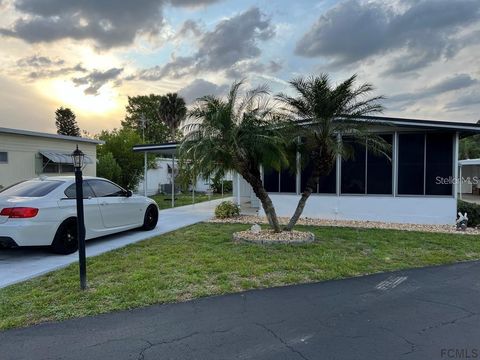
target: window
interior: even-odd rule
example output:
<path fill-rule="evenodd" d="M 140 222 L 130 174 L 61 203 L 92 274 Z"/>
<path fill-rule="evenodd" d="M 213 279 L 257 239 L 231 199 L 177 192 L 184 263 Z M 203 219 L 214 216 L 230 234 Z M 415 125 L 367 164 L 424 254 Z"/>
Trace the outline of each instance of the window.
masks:
<path fill-rule="evenodd" d="M 426 160 L 425 183 L 425 189 L 426 195 L 452 195 L 452 184 L 438 183 L 438 178 L 448 179 L 452 175 L 453 169 L 453 138 L 452 134 L 427 134 L 426 139 Z"/>
<path fill-rule="evenodd" d="M 366 147 L 347 138 L 348 139 L 344 139 L 345 144 L 353 148 L 353 157 L 342 161 L 341 168 L 341 192 L 344 194 L 365 194 L 366 184 Z"/>
<path fill-rule="evenodd" d="M 117 197 L 125 195 L 125 191 L 118 186 L 110 182 L 102 180 L 88 180 L 87 183 L 92 187 L 93 191 L 97 197 Z"/>
<path fill-rule="evenodd" d="M 68 164 L 62 163 L 64 164 L 53 162 L 46 157 L 42 155 L 42 172 L 48 174 L 68 173 L 72 173 L 74 172 L 74 168 L 73 164 Z"/>
<path fill-rule="evenodd" d="M 398 138 L 399 139 L 398 154 L 398 194 L 403 195 L 424 195 L 424 186 L 425 136 L 424 134 L 400 134 Z"/>
<path fill-rule="evenodd" d="M 41 197 L 45 196 L 55 189 L 63 183 L 62 181 L 50 180 L 29 180 L 17 184 L 7 188 L 1 191 L 1 195 L 4 196 L 32 197 Z"/>
<path fill-rule="evenodd" d="M 448 179 L 453 173 L 453 134 L 449 133 L 429 133 L 425 134 L 399 134 L 399 141 L 398 170 L 398 195 L 436 195 L 451 196 L 453 192 L 453 185 L 438 182 L 438 178 Z"/>
<path fill-rule="evenodd" d="M 315 186 L 314 193 L 327 194 L 336 194 L 336 161 L 332 167 L 331 171 L 328 175 L 320 176 L 319 181 Z M 301 189 L 302 193 L 305 190 L 307 182 L 313 170 L 313 166 L 309 163 L 301 172 Z"/>
<path fill-rule="evenodd" d="M 285 169 L 280 172 L 280 192 L 287 193 L 296 193 L 296 176 L 295 171 Z"/>
<path fill-rule="evenodd" d="M 386 154 L 373 154 L 367 147 L 367 194 L 383 194 L 385 195 L 393 193 L 392 188 L 392 171 L 391 150 Z M 393 135 L 380 135 L 388 144 L 392 145 L 393 141 Z"/>
<path fill-rule="evenodd" d="M 0 151 L 0 164 L 4 164 L 8 163 L 8 152 Z"/>
<path fill-rule="evenodd" d="M 89 184 L 85 181 L 83 181 L 83 198 L 86 199 L 91 197 L 95 197 L 95 195 Z M 72 184 L 64 192 L 67 198 L 74 199 L 76 199 L 76 185 Z"/>
<path fill-rule="evenodd" d="M 266 191 L 269 192 L 279 192 L 279 172 L 271 168 L 264 168 L 263 178 L 264 180 L 264 186 Z"/>

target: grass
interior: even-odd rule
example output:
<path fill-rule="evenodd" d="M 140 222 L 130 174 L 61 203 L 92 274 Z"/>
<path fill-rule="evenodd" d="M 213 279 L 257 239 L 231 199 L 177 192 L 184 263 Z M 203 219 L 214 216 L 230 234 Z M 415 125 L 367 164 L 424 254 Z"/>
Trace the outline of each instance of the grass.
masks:
<path fill-rule="evenodd" d="M 252 244 L 234 244 L 231 240 L 232 232 L 246 229 L 250 225 L 236 224 L 203 224 L 195 225 L 92 258 L 88 259 L 88 273 L 89 289 L 84 292 L 79 290 L 78 265 L 74 264 L 68 267 L 26 282 L 10 286 L 0 290 L 0 329 L 25 326 L 47 321 L 65 319 L 145 306 L 150 304 L 181 301 L 204 296 L 231 293 L 251 289 L 343 278 L 378 272 L 480 259 L 480 237 L 451 234 L 439 234 L 390 230 L 317 227 L 297 227 L 314 232 L 319 241 L 303 245 L 279 245 L 263 246 Z"/>
<path fill-rule="evenodd" d="M 195 202 L 192 201 L 192 193 L 183 193 L 175 195 L 175 207 L 190 205 L 194 203 L 198 203 L 222 198 L 221 194 L 214 193 L 209 197 L 203 193 L 195 193 Z M 159 209 L 164 209 L 171 208 L 171 195 L 155 195 L 150 197 L 157 202 Z M 226 193 L 222 196 L 225 198 L 232 196 L 231 193 Z"/>

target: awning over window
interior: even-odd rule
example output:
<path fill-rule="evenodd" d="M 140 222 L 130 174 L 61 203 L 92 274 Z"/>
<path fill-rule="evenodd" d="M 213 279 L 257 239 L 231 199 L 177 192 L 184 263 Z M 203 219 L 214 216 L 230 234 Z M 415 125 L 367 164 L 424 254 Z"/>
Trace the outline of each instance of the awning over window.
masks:
<path fill-rule="evenodd" d="M 63 153 L 51 151 L 40 151 L 40 154 L 44 156 L 49 159 L 52 163 L 61 164 L 73 164 L 73 161 L 70 153 Z M 89 156 L 85 155 L 84 159 L 84 163 L 87 164 L 91 164 L 94 162 L 93 161 Z"/>

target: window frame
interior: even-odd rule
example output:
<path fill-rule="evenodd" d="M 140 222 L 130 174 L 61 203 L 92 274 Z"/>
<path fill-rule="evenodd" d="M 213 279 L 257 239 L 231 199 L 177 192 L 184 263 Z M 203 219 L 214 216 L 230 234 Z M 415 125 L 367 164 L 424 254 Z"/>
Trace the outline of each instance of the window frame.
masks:
<path fill-rule="evenodd" d="M 0 150 L 0 154 L 3 153 L 6 155 L 6 160 L 4 161 L 0 160 L 0 164 L 8 164 L 9 162 L 9 153 L 8 151 Z"/>
<path fill-rule="evenodd" d="M 106 179 L 86 179 L 85 181 L 87 182 L 90 187 L 96 198 L 104 198 L 123 197 L 127 197 L 127 190 L 117 184 L 113 183 L 113 182 Z M 96 181 L 108 183 L 122 190 L 122 195 L 118 195 L 114 196 L 113 195 L 105 196 L 99 196 L 95 190 L 94 186 L 90 184 L 92 181 Z"/>
<path fill-rule="evenodd" d="M 396 142 L 395 147 L 395 172 L 394 176 L 395 186 L 395 197 L 418 197 L 441 198 L 455 198 L 455 188 L 454 184 L 451 184 L 452 189 L 451 191 L 451 195 L 432 195 L 426 194 L 426 167 L 427 145 L 427 134 L 435 134 L 442 133 L 451 135 L 452 143 L 451 151 L 452 153 L 452 176 L 455 176 L 455 174 L 457 163 L 457 159 L 455 159 L 456 153 L 456 143 L 458 140 L 455 132 L 447 131 L 441 132 L 428 130 L 416 131 L 407 131 L 396 131 L 397 134 L 394 142 Z M 423 194 L 401 194 L 398 192 L 399 174 L 399 159 L 400 139 L 400 135 L 405 134 L 418 134 L 420 133 L 424 135 L 424 156 L 423 171 L 424 175 L 423 188 Z"/>
<path fill-rule="evenodd" d="M 364 147 L 365 151 L 365 193 L 342 193 L 342 162 L 344 161 L 340 155 L 337 158 L 337 190 L 338 196 L 355 196 L 378 197 L 395 197 L 397 189 L 396 188 L 395 178 L 397 174 L 397 166 L 396 147 L 398 146 L 398 142 L 396 140 L 396 131 L 381 131 L 377 132 L 371 132 L 378 136 L 387 135 L 392 136 L 392 152 L 391 157 L 392 167 L 391 165 L 392 178 L 391 182 L 392 190 L 390 194 L 369 194 L 368 191 L 368 138 Z M 348 137 L 348 135 L 345 135 L 341 137 L 340 141 L 343 141 L 343 137 Z"/>

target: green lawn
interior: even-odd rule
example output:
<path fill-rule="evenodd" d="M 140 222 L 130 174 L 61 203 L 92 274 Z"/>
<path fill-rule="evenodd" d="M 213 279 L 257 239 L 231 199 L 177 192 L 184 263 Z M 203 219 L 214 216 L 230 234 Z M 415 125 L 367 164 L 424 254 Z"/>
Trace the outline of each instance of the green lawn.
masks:
<path fill-rule="evenodd" d="M 302 245 L 278 245 L 264 246 L 252 244 L 235 244 L 230 240 L 232 232 L 248 228 L 247 224 L 212 224 L 204 223 L 189 227 L 98 256 L 88 260 L 89 291 L 79 291 L 77 264 L 26 282 L 10 286 L 0 290 L 0 329 L 24 326 L 51 320 L 58 320 L 144 306 L 157 303 L 182 301 L 203 296 L 236 292 L 250 289 L 335 279 L 385 271 L 449 263 L 480 258 L 480 237 L 451 234 L 439 234 L 388 230 L 317 227 L 298 227 L 314 232 L 319 240 L 315 243 Z"/>
<path fill-rule="evenodd" d="M 216 194 L 216 193 L 209 197 L 203 193 L 195 193 L 195 202 L 192 201 L 192 193 L 183 193 L 181 194 L 177 194 L 175 198 L 175 207 L 183 206 L 186 205 L 190 205 L 194 203 L 198 203 L 222 198 L 221 194 Z M 157 202 L 159 209 L 164 209 L 171 208 L 171 195 L 156 195 L 150 197 Z M 226 198 L 232 196 L 231 193 L 226 193 L 223 197 Z"/>

